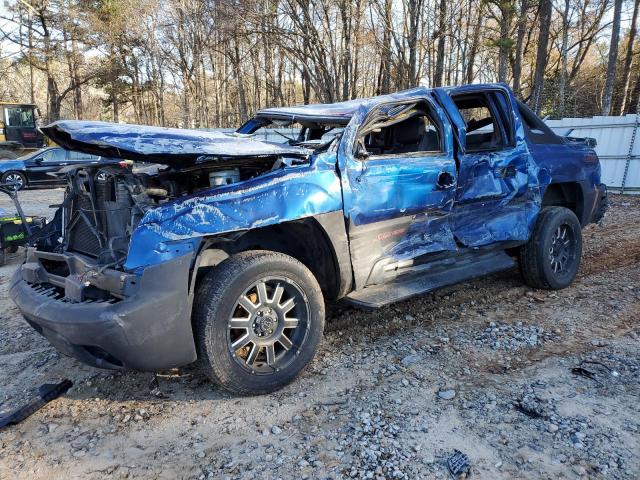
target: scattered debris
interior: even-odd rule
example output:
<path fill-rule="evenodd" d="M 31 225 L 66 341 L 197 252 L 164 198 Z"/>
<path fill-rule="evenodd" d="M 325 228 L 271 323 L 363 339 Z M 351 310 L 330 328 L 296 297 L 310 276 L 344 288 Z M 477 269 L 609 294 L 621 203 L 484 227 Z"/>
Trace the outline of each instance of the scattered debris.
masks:
<path fill-rule="evenodd" d="M 74 385 L 70 380 L 66 379 L 56 384 L 44 384 L 38 388 L 38 397 L 31 400 L 25 405 L 21 407 L 9 414 L 0 418 L 0 429 L 8 426 L 17 424 L 24 420 L 48 403 L 64 394 Z"/>
<path fill-rule="evenodd" d="M 582 376 L 589 379 L 593 380 L 600 384 L 601 383 L 596 377 L 595 373 L 586 369 L 582 367 L 575 367 L 571 369 L 571 373 L 575 375 Z"/>
<path fill-rule="evenodd" d="M 454 477 L 459 478 L 469 472 L 470 466 L 469 459 L 467 455 L 456 449 L 452 455 L 448 457 L 447 462 L 447 466 L 450 472 Z"/>

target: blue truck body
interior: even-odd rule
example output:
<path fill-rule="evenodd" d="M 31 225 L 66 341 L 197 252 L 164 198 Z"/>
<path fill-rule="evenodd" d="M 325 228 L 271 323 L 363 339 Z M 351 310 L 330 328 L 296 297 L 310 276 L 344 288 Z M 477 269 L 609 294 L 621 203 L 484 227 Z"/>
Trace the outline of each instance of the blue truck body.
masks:
<path fill-rule="evenodd" d="M 418 88 L 395 94 L 334 104 L 265 109 L 232 134 L 84 122 L 57 122 L 43 129 L 47 135 L 64 148 L 137 161 L 162 163 L 177 171 L 230 163 L 247 158 L 278 158 L 278 167 L 236 182 L 204 188 L 146 208 L 131 233 L 125 258 L 110 267 L 124 278 L 116 303 L 98 306 L 84 304 L 84 285 L 68 278 L 57 282 L 60 293 L 46 300 L 50 314 L 34 291 L 47 277 L 41 258 L 57 258 L 83 275 L 92 268 L 71 251 L 34 247 L 12 283 L 12 296 L 30 323 L 45 334 L 59 349 L 95 366 L 155 370 L 190 363 L 196 356 L 190 322 L 191 308 L 198 269 L 214 266 L 229 255 L 245 248 L 269 248 L 289 227 L 309 249 L 300 258 L 319 279 L 326 297 L 336 299 L 392 282 L 407 272 L 433 262 L 467 257 L 474 252 L 489 250 L 509 251 L 528 241 L 543 205 L 558 204 L 573 209 L 583 227 L 601 216 L 607 189 L 601 184 L 599 162 L 589 142 L 570 142 L 554 134 L 517 99 L 505 84 L 491 84 L 439 89 Z M 427 151 L 402 153 L 401 145 L 391 154 L 371 154 L 363 143 L 374 142 L 389 120 L 418 109 L 429 116 L 432 147 Z M 256 140 L 252 134 L 267 123 L 267 119 L 329 125 L 341 131 L 335 140 L 317 149 L 292 142 L 279 144 Z M 460 105 L 470 104 L 469 111 L 478 111 L 475 101 L 480 97 L 488 99 L 492 117 L 501 120 L 472 131 L 470 125 L 477 120 L 463 118 Z M 162 289 L 169 302 L 150 299 L 139 284 L 158 285 L 151 272 L 170 273 Z M 111 284 L 100 276 L 92 285 L 108 291 Z M 149 320 L 164 309 L 166 321 Z M 166 337 L 181 338 L 179 348 Z M 322 265 L 314 264 L 313 257 L 323 258 Z M 76 302 L 65 301 L 65 296 L 76 296 Z M 421 138 L 407 138 L 408 143 L 425 140 Z M 411 133 L 395 132 L 396 139 Z"/>

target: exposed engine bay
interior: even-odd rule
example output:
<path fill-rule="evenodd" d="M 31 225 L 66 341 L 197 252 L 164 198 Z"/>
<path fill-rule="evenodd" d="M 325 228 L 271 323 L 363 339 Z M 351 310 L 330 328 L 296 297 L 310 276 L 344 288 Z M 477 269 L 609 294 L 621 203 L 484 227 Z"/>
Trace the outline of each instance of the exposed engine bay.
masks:
<path fill-rule="evenodd" d="M 137 164 L 133 168 L 123 168 L 117 165 L 104 167 L 88 166 L 67 171 L 68 183 L 63 202 L 56 213 L 54 220 L 33 239 L 38 250 L 60 253 L 73 252 L 87 256 L 100 267 L 119 268 L 126 259 L 130 238 L 146 211 L 178 198 L 240 182 L 303 160 L 272 156 L 245 158 L 239 157 L 218 161 L 214 160 L 179 168 L 156 164 Z"/>

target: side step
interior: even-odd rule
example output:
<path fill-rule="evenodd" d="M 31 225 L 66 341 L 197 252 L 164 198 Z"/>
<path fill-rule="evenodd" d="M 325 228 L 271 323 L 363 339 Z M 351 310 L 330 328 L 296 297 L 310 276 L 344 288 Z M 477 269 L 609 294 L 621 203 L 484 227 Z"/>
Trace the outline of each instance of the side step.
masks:
<path fill-rule="evenodd" d="M 464 256 L 451 265 L 447 266 L 438 265 L 433 268 L 427 268 L 415 273 L 408 273 L 387 284 L 373 285 L 353 292 L 345 297 L 346 301 L 361 308 L 369 309 L 378 308 L 393 303 L 446 286 L 452 285 L 470 279 L 483 276 L 511 268 L 516 265 L 514 260 L 503 251 L 499 250 L 490 252 Z"/>

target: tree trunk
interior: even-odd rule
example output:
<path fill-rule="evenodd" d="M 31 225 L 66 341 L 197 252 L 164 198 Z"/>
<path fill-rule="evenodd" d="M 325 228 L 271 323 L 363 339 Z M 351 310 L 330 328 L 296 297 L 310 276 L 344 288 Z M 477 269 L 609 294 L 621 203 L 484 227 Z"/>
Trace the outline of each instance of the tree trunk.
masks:
<path fill-rule="evenodd" d="M 628 105 L 628 99 L 630 91 L 630 86 L 631 68 L 633 57 L 633 51 L 635 39 L 637 32 L 637 20 L 640 0 L 635 0 L 634 7 L 626 49 L 622 73 L 623 85 L 621 93 L 618 97 L 619 108 L 613 108 L 621 115 L 623 115 Z"/>
<path fill-rule="evenodd" d="M 542 106 L 542 94 L 544 83 L 545 68 L 547 61 L 547 49 L 549 38 L 552 7 L 552 0 L 541 0 L 540 5 L 539 21 L 540 25 L 535 67 L 533 82 L 532 102 L 532 106 L 536 114 L 539 114 Z"/>
<path fill-rule="evenodd" d="M 508 72 L 508 64 L 510 45 L 510 30 L 512 7 L 511 3 L 503 0 L 500 4 L 500 10 L 501 14 L 500 23 L 499 55 L 498 62 L 498 81 L 506 83 Z"/>
<path fill-rule="evenodd" d="M 559 80 L 559 105 L 558 114 L 559 118 L 563 118 L 565 116 L 566 104 L 566 87 L 568 71 L 568 49 L 569 27 L 569 18 L 570 0 L 565 0 L 565 4 L 562 16 L 563 25 L 561 51 L 561 68 Z"/>
<path fill-rule="evenodd" d="M 470 48 L 467 66 L 466 75 L 466 83 L 472 83 L 474 79 L 474 71 L 475 61 L 478 51 L 480 38 L 481 26 L 481 20 L 483 13 L 485 3 L 481 2 L 479 9 L 478 16 L 476 23 L 474 27 L 472 40 Z"/>
<path fill-rule="evenodd" d="M 529 6 L 528 0 L 521 0 L 517 30 L 517 33 L 515 49 L 515 59 L 513 69 L 513 89 L 516 96 L 522 97 L 521 92 L 522 61 L 523 59 L 523 47 L 527 29 L 527 14 Z"/>
<path fill-rule="evenodd" d="M 438 30 L 437 34 L 438 38 L 437 48 L 436 63 L 433 84 L 434 87 L 440 87 L 443 83 L 445 42 L 446 38 L 445 31 L 447 0 L 440 0 L 438 24 Z"/>
<path fill-rule="evenodd" d="M 605 116 L 610 115 L 614 85 L 615 86 L 618 47 L 621 18 L 622 0 L 614 0 L 614 13 L 612 29 L 608 59 L 605 85 L 603 93 L 602 110 L 602 115 Z"/>
<path fill-rule="evenodd" d="M 380 67 L 378 86 L 376 93 L 379 95 L 389 93 L 391 88 L 391 35 L 392 23 L 391 25 L 392 11 L 392 0 L 384 0 L 383 34 Z"/>
<path fill-rule="evenodd" d="M 417 70 L 417 54 L 418 32 L 420 17 L 420 13 L 422 9 L 422 1 L 418 0 L 409 0 L 409 21 L 408 44 L 409 55 L 408 64 L 408 87 L 414 87 L 418 85 Z"/>

